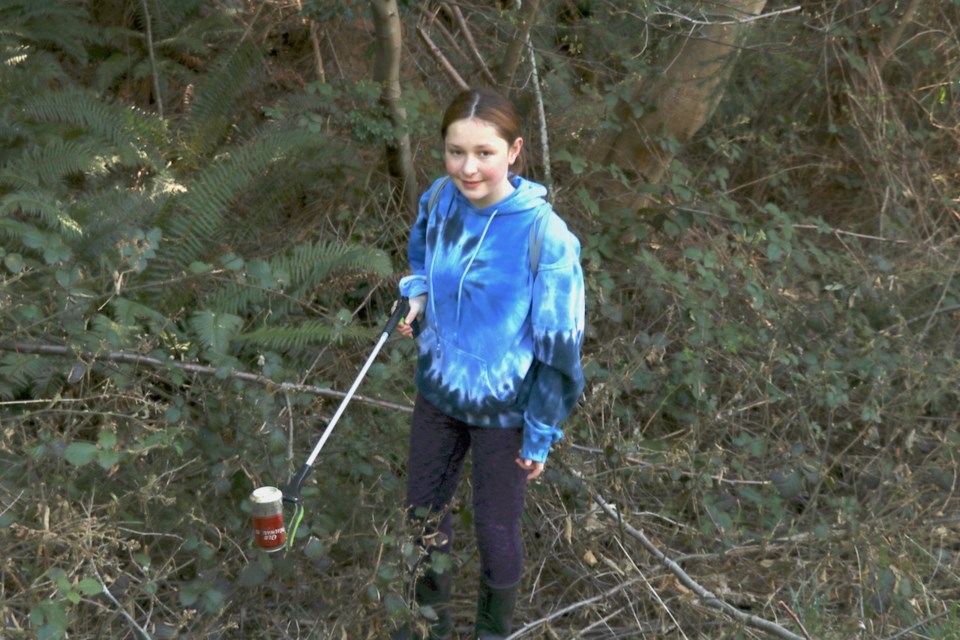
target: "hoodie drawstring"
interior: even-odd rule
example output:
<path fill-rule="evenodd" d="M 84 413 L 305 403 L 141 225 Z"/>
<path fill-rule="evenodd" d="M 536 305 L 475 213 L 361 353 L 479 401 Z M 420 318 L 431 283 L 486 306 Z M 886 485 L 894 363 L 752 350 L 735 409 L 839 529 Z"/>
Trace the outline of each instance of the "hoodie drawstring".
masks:
<path fill-rule="evenodd" d="M 458 284 L 456 322 L 457 333 L 454 339 L 458 338 L 459 326 L 460 328 L 462 301 L 462 291 L 465 279 L 472 265 L 482 246 L 483 242 L 493 220 L 497 214 L 499 210 L 494 210 L 487 220 L 478 242 L 475 250 L 471 256 L 466 266 Z"/>

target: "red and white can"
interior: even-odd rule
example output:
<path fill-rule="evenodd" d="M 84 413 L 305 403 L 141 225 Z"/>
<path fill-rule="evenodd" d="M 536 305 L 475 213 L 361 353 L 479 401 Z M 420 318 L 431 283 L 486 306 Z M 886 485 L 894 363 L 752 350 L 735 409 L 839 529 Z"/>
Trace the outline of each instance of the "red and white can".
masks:
<path fill-rule="evenodd" d="M 267 487 L 256 488 L 250 497 L 252 507 L 254 534 L 255 541 L 258 547 L 268 552 L 275 552 L 284 548 L 286 541 L 286 533 L 283 520 L 282 503 L 282 491 L 275 487 Z"/>

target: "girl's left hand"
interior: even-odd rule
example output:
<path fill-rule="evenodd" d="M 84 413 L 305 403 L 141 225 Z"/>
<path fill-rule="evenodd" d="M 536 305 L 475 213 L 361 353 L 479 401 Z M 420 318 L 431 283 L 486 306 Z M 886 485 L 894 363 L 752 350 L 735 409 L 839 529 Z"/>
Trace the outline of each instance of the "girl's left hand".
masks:
<path fill-rule="evenodd" d="M 537 462 L 527 459 L 517 457 L 516 464 L 525 470 L 529 471 L 527 478 L 528 482 L 535 479 L 544 471 L 544 462 Z"/>

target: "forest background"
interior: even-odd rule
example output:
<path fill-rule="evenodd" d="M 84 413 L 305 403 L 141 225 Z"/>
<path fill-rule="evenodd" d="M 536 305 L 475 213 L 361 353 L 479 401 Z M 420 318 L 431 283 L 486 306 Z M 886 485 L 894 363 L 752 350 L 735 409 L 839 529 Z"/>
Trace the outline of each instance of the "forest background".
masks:
<path fill-rule="evenodd" d="M 495 85 L 515 99 L 523 111 L 529 177 L 547 184 L 556 208 L 581 239 L 588 294 L 588 332 L 582 355 L 589 383 L 542 480 L 531 487 L 524 530 L 528 558 L 515 638 L 960 638 L 960 513 L 957 494 L 960 281 L 960 2 L 956 0 L 834 0 L 411 2 L 340 0 L 0 0 L 0 634 L 1 638 L 377 638 L 411 615 L 403 585 L 418 555 L 401 510 L 414 350 L 402 338 L 389 339 L 320 456 L 302 494 L 306 513 L 291 550 L 269 555 L 252 547 L 249 493 L 262 484 L 281 486 L 305 458 L 370 352 L 393 303 L 418 196 L 442 170 L 437 125 L 443 105 L 461 85 Z M 476 572 L 468 485 L 456 506 L 456 622 L 468 630 Z"/>

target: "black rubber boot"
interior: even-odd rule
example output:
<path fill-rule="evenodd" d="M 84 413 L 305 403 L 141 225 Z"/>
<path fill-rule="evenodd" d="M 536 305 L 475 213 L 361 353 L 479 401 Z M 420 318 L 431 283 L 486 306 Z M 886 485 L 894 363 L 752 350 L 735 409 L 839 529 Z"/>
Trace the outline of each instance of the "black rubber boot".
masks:
<path fill-rule="evenodd" d="M 428 568 L 422 575 L 417 578 L 414 587 L 414 595 L 417 605 L 431 607 L 436 615 L 436 619 L 427 621 L 429 632 L 427 636 L 423 636 L 418 632 L 416 623 L 409 623 L 400 628 L 391 636 L 391 640 L 449 640 L 453 630 L 453 626 L 450 603 L 452 586 L 452 576 L 449 570 L 439 574 Z"/>
<path fill-rule="evenodd" d="M 517 601 L 519 583 L 509 587 L 501 588 L 492 587 L 481 577 L 475 626 L 476 640 L 502 640 L 510 634 Z"/>

